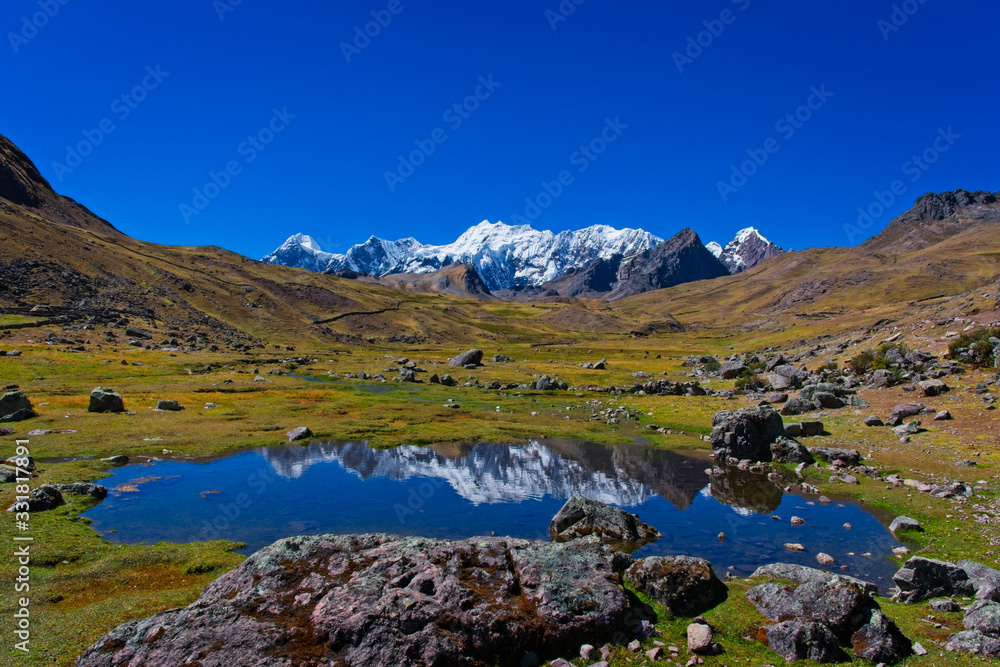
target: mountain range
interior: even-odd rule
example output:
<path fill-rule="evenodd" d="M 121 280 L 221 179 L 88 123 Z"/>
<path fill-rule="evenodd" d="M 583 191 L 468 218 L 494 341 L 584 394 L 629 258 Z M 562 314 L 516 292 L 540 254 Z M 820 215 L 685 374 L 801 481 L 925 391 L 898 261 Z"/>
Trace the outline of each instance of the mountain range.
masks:
<path fill-rule="evenodd" d="M 297 233 L 261 261 L 320 272 L 339 274 L 349 273 L 380 277 L 399 274 L 430 274 L 456 264 L 470 264 L 491 293 L 514 289 L 514 294 L 564 292 L 548 284 L 568 274 L 589 274 L 585 286 L 570 289 L 574 296 L 607 294 L 611 299 L 640 292 L 627 287 L 635 282 L 627 276 L 663 274 L 662 268 L 646 264 L 661 257 L 654 252 L 665 240 L 641 229 L 617 229 L 604 225 L 595 225 L 581 230 L 560 232 L 538 231 L 527 225 L 513 226 L 485 221 L 468 229 L 453 243 L 445 245 L 425 245 L 413 238 L 390 241 L 373 236 L 342 254 L 325 252 L 311 236 Z M 644 285 L 655 289 L 700 279 L 732 274 L 751 268 L 783 251 L 752 227 L 742 230 L 725 248 L 714 242 L 707 246 L 709 253 L 695 253 L 682 265 L 673 266 L 668 279 L 644 281 Z M 672 250 L 689 241 L 701 241 L 687 233 L 673 238 Z M 709 255 L 713 255 L 725 268 L 721 271 Z M 597 282 L 607 285 L 607 289 L 594 288 Z M 601 277 L 615 273 L 615 280 Z M 626 266 L 623 276 L 617 275 Z"/>

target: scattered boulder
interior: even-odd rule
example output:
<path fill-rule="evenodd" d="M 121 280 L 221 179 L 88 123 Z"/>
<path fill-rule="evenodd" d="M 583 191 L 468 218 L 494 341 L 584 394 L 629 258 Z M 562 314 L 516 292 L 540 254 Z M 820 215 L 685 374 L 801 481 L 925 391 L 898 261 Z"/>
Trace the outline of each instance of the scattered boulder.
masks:
<path fill-rule="evenodd" d="M 457 381 L 453 377 L 448 374 L 443 374 L 440 379 L 440 383 L 444 386 L 453 387 L 457 385 Z"/>
<path fill-rule="evenodd" d="M 835 579 L 861 587 L 866 595 L 873 596 L 878 593 L 878 588 L 875 584 L 841 574 L 832 574 L 826 571 L 800 565 L 785 563 L 774 563 L 757 569 L 751 576 L 801 583 L 811 582 L 818 583 L 828 583 Z"/>
<path fill-rule="evenodd" d="M 822 447 L 812 447 L 809 451 L 818 459 L 828 463 L 836 461 L 840 461 L 847 466 L 855 466 L 859 464 L 861 459 L 860 453 L 856 450 L 848 450 L 836 448 Z"/>
<path fill-rule="evenodd" d="M 811 453 L 800 443 L 790 438 L 784 437 L 779 437 L 771 447 L 772 455 L 772 460 L 777 463 L 801 463 L 812 464 L 815 460 Z"/>
<path fill-rule="evenodd" d="M 1000 571 L 982 564 L 969 560 L 961 560 L 956 564 L 965 571 L 974 590 L 976 599 L 1000 602 Z"/>
<path fill-rule="evenodd" d="M 864 424 L 869 427 L 880 427 L 885 425 L 883 421 L 878 417 L 874 415 L 870 415 L 863 420 Z"/>
<path fill-rule="evenodd" d="M 514 359 L 505 355 L 497 353 L 492 358 L 493 363 L 510 363 L 515 361 Z"/>
<path fill-rule="evenodd" d="M 925 409 L 923 405 L 915 403 L 899 404 L 893 408 L 888 424 L 890 426 L 899 426 L 905 418 L 919 415 Z"/>
<path fill-rule="evenodd" d="M 180 411 L 184 409 L 177 400 L 158 400 L 156 407 L 157 410 L 166 411 Z"/>
<path fill-rule="evenodd" d="M 125 411 L 124 403 L 121 395 L 109 388 L 104 388 L 98 387 L 91 392 L 88 411 L 94 413 L 120 413 Z"/>
<path fill-rule="evenodd" d="M 713 456 L 720 459 L 732 457 L 741 460 L 762 461 L 766 462 L 772 460 L 771 446 L 780 436 L 784 435 L 784 424 L 779 414 L 770 407 L 753 407 L 734 411 L 722 411 L 715 414 L 713 421 L 713 430 L 710 438 L 713 449 Z"/>
<path fill-rule="evenodd" d="M 724 601 L 728 595 L 728 589 L 715 575 L 709 562 L 705 560 L 683 556 L 651 557 L 639 560 L 626 571 L 625 578 L 627 582 L 664 606 L 673 616 L 691 616 L 709 610 Z"/>
<path fill-rule="evenodd" d="M 804 421 L 800 423 L 801 430 L 804 437 L 822 436 L 825 431 L 823 422 L 817 421 Z"/>
<path fill-rule="evenodd" d="M 929 379 L 917 383 L 917 385 L 923 392 L 926 397 L 936 397 L 949 391 L 948 385 L 939 379 Z"/>
<path fill-rule="evenodd" d="M 947 421 L 952 420 L 952 416 L 948 410 L 942 410 L 936 413 L 934 417 L 934 421 Z"/>
<path fill-rule="evenodd" d="M 306 425 L 292 430 L 287 433 L 288 439 L 290 443 L 314 437 L 312 431 Z"/>
<path fill-rule="evenodd" d="M 952 599 L 950 598 L 937 598 L 929 601 L 929 605 L 932 610 L 943 613 L 953 613 L 961 611 L 961 606 Z"/>
<path fill-rule="evenodd" d="M 846 404 L 844 400 L 831 393 L 825 392 L 818 392 L 813 395 L 813 403 L 820 409 L 836 409 L 843 408 Z"/>
<path fill-rule="evenodd" d="M 688 652 L 695 655 L 713 655 L 720 652 L 721 646 L 714 642 L 714 630 L 711 625 L 699 618 L 692 623 L 688 625 L 686 633 Z"/>
<path fill-rule="evenodd" d="M 782 657 L 789 663 L 804 660 L 815 662 L 837 662 L 843 659 L 844 653 L 839 644 L 839 640 L 827 626 L 819 622 L 794 620 L 781 622 L 765 628 L 765 642 L 769 649 Z"/>
<path fill-rule="evenodd" d="M 86 495 L 101 501 L 107 497 L 108 491 L 106 487 L 91 483 L 80 482 L 71 484 L 61 484 L 53 485 L 61 492 L 76 495 Z"/>
<path fill-rule="evenodd" d="M 897 531 L 906 530 L 923 532 L 923 528 L 919 521 L 905 516 L 896 517 L 890 524 L 889 529 L 894 535 Z"/>
<path fill-rule="evenodd" d="M 781 415 L 786 416 L 795 416 L 815 411 L 818 409 L 815 403 L 809 400 L 798 398 L 790 398 L 781 409 Z"/>
<path fill-rule="evenodd" d="M 723 380 L 731 380 L 739 378 L 747 369 L 747 367 L 743 362 L 737 361 L 729 361 L 722 365 L 720 373 Z"/>
<path fill-rule="evenodd" d="M 969 654 L 987 658 L 1000 658 L 1000 639 L 995 638 L 976 631 L 964 631 L 950 635 L 945 645 L 949 651 Z"/>
<path fill-rule="evenodd" d="M 902 602 L 910 604 L 934 597 L 972 594 L 973 588 L 967 573 L 958 565 L 938 560 L 914 556 L 892 577 L 899 590 L 896 597 Z"/>
<path fill-rule="evenodd" d="M 122 455 L 117 455 L 110 457 L 101 459 L 102 462 L 106 462 L 110 463 L 114 465 L 126 465 L 129 461 L 129 457 Z"/>
<path fill-rule="evenodd" d="M 0 422 L 10 423 L 24 421 L 38 416 L 38 412 L 35 412 L 30 401 L 22 391 L 11 391 L 4 394 L 0 399 Z"/>
<path fill-rule="evenodd" d="M 775 404 L 784 403 L 789 400 L 789 396 L 787 393 L 773 392 L 768 395 L 767 399 L 769 403 Z"/>
<path fill-rule="evenodd" d="M 549 530 L 552 541 L 563 542 L 594 535 L 604 542 L 629 547 L 633 549 L 661 538 L 662 534 L 654 528 L 644 523 L 635 515 L 622 510 L 582 496 L 573 496 L 564 505 L 550 522 Z"/>
<path fill-rule="evenodd" d="M 482 350 L 478 349 L 471 349 L 452 358 L 449 362 L 449 366 L 454 367 L 463 367 L 471 365 L 477 366 L 481 364 L 484 354 Z"/>
<path fill-rule="evenodd" d="M 7 509 L 8 512 L 20 512 L 25 511 L 25 505 L 28 512 L 38 512 L 51 510 L 66 504 L 61 492 L 53 485 L 45 484 L 29 493 L 28 499 L 23 504 L 16 502 Z"/>
<path fill-rule="evenodd" d="M 383 535 L 325 535 L 284 539 L 251 555 L 243 564 L 208 586 L 199 600 L 184 609 L 175 609 L 119 626 L 81 654 L 76 667 L 108 667 L 121 664 L 178 665 L 190 662 L 191 656 L 211 654 L 212 664 L 288 666 L 290 656 L 305 656 L 314 664 L 347 664 L 363 667 L 417 663 L 447 667 L 511 662 L 512 652 L 548 655 L 588 641 L 608 639 L 638 612 L 617 582 L 622 556 L 594 540 L 555 544 L 484 536 L 457 542 Z"/>

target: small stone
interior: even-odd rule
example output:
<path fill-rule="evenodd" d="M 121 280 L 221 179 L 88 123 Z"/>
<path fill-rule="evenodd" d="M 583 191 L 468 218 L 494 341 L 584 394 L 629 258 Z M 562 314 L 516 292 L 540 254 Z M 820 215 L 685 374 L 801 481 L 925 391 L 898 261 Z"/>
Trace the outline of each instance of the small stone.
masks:
<path fill-rule="evenodd" d="M 599 655 L 598 649 L 592 645 L 585 644 L 580 647 L 580 657 L 585 661 L 590 662 L 598 659 Z"/>
<path fill-rule="evenodd" d="M 650 661 L 655 662 L 661 661 L 664 656 L 664 652 L 661 648 L 657 647 L 646 651 L 646 655 Z"/>
<path fill-rule="evenodd" d="M 928 651 L 919 643 L 915 643 L 912 645 L 912 649 L 915 655 L 920 656 L 927 655 Z"/>
<path fill-rule="evenodd" d="M 794 515 L 791 519 L 791 525 L 793 526 L 797 526 L 801 525 L 805 523 L 805 520 L 799 517 L 795 516 Z"/>
<path fill-rule="evenodd" d="M 689 653 L 698 654 L 703 654 L 710 653 L 712 649 L 714 633 L 710 625 L 700 623 L 692 623 L 687 628 L 687 641 Z"/>
<path fill-rule="evenodd" d="M 637 653 L 641 651 L 641 644 L 638 640 L 634 640 L 628 644 L 627 648 L 630 652 Z"/>
<path fill-rule="evenodd" d="M 950 598 L 937 598 L 929 601 L 929 605 L 931 609 L 937 612 L 957 612 L 961 610 L 961 608 L 955 601 Z"/>
<path fill-rule="evenodd" d="M 806 551 L 804 545 L 797 543 L 784 543 L 784 548 L 791 551 L 800 552 Z"/>
<path fill-rule="evenodd" d="M 816 557 L 817 562 L 823 565 L 831 565 L 835 564 L 835 559 L 831 556 L 827 554 L 823 553 L 819 553 Z"/>
<path fill-rule="evenodd" d="M 287 433 L 289 442 L 294 442 L 310 438 L 314 435 L 308 427 L 303 426 L 292 430 Z"/>
<path fill-rule="evenodd" d="M 158 400 L 156 407 L 157 410 L 166 411 L 180 411 L 184 409 L 177 400 Z"/>
<path fill-rule="evenodd" d="M 945 421 L 952 420 L 952 416 L 948 410 L 943 410 L 939 412 L 934 415 L 934 421 Z"/>
<path fill-rule="evenodd" d="M 919 521 L 905 516 L 899 516 L 892 521 L 889 527 L 890 532 L 894 534 L 898 531 L 903 530 L 907 530 L 923 532 L 923 529 Z"/>

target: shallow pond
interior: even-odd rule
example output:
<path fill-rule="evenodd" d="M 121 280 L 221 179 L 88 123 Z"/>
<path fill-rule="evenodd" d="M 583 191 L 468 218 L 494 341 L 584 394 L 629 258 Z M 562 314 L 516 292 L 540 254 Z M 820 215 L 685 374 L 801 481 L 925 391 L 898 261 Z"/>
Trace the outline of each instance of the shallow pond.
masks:
<path fill-rule="evenodd" d="M 581 495 L 630 510 L 663 533 L 664 538 L 635 552 L 635 556 L 683 554 L 709 559 L 721 576 L 727 570 L 744 577 L 760 565 L 781 561 L 816 566 L 816 553 L 832 554 L 837 564 L 826 569 L 857 576 L 887 587 L 897 567 L 888 559 L 898 543 L 879 520 L 864 507 L 847 500 L 820 505 L 816 497 L 791 495 L 765 477 L 732 469 L 723 478 L 705 475 L 712 462 L 702 453 L 689 454 L 660 450 L 637 444 L 611 447 L 576 441 L 540 440 L 521 445 L 444 445 L 377 450 L 359 442 L 315 442 L 309 445 L 264 448 L 206 461 L 151 461 L 119 468 L 104 483 L 110 490 L 107 500 L 85 513 L 105 538 L 124 543 L 185 542 L 223 538 L 246 543 L 247 554 L 281 538 L 299 534 L 382 532 L 454 539 L 491 534 L 548 540 L 548 522 L 570 496 Z M 802 553 L 785 550 L 784 543 L 802 543 L 807 549 Z M 805 525 L 791 526 L 792 515 L 805 519 Z"/>

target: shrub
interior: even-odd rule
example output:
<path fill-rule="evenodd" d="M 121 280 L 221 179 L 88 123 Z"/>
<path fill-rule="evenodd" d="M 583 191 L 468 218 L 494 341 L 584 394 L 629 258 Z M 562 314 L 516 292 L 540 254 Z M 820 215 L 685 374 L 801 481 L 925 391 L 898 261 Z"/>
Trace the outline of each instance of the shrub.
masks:
<path fill-rule="evenodd" d="M 875 358 L 875 353 L 871 350 L 865 350 L 855 355 L 848 363 L 848 366 L 855 375 L 864 375 L 868 370 Z"/>
<path fill-rule="evenodd" d="M 1000 339 L 1000 329 L 984 327 L 980 327 L 969 332 L 964 333 L 950 342 L 949 347 L 949 358 L 965 361 L 977 367 L 994 365 L 996 361 L 994 353 L 997 346 L 989 342 L 989 338 Z"/>

